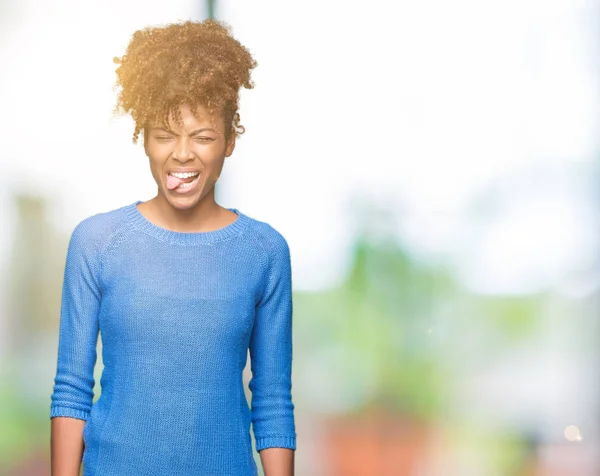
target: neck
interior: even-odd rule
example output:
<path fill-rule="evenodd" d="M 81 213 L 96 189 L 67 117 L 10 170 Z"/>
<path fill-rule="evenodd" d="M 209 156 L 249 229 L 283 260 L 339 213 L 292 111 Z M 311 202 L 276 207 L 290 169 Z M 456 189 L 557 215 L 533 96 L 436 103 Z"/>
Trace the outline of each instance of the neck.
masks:
<path fill-rule="evenodd" d="M 216 203 L 214 197 L 214 189 L 201 200 L 191 207 L 181 208 L 171 203 L 165 196 L 160 193 L 146 203 L 146 209 L 148 214 L 152 216 L 157 224 L 171 230 L 183 232 L 196 232 L 209 231 L 215 228 L 215 224 L 220 222 L 225 209 Z"/>

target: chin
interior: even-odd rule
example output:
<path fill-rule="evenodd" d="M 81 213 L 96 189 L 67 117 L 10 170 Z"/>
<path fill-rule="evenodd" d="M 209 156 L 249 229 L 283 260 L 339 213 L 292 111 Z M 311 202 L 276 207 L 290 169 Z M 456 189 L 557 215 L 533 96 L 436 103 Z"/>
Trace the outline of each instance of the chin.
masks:
<path fill-rule="evenodd" d="M 184 195 L 178 195 L 171 193 L 167 191 L 164 196 L 169 204 L 174 208 L 182 210 L 192 208 L 196 205 L 201 201 L 202 197 L 196 194 Z"/>

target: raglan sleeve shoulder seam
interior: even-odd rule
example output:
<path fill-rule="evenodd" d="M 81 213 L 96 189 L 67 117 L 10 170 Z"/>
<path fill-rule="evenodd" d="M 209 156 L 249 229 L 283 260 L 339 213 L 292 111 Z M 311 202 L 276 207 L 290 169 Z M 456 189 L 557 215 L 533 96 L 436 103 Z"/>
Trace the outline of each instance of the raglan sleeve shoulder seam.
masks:
<path fill-rule="evenodd" d="M 278 262 L 285 263 L 285 259 L 289 259 L 289 246 L 283 234 L 270 225 L 264 222 L 260 235 L 259 233 L 262 256 L 261 261 L 263 284 L 261 295 L 261 299 L 264 297 L 266 292 L 275 272 L 274 264 Z M 283 261 L 279 260 L 284 257 Z"/>
<path fill-rule="evenodd" d="M 76 225 L 71 235 L 69 246 L 73 251 L 77 250 L 86 260 L 89 263 L 96 286 L 100 291 L 102 288 L 102 280 L 101 271 L 102 253 L 106 245 L 102 231 L 102 227 L 99 219 L 99 215 L 93 215 L 82 220 Z"/>
<path fill-rule="evenodd" d="M 118 237 L 124 233 L 126 223 L 116 224 L 110 220 L 111 216 L 106 213 L 100 213 L 88 217 L 80 221 L 76 226 L 72 234 L 71 240 L 75 240 L 82 243 L 87 243 L 84 250 L 93 266 L 95 275 L 97 281 L 98 289 L 102 290 L 105 288 L 104 269 L 105 261 L 108 255 L 116 248 L 119 241 Z"/>

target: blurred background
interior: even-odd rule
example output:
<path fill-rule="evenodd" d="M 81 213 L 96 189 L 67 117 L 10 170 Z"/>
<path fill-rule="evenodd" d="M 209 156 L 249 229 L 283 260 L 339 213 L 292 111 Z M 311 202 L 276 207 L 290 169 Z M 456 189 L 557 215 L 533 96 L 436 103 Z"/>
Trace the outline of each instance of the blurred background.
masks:
<path fill-rule="evenodd" d="M 74 0 L 4 0 L 0 2 L 0 162 L 0 401 L 0 475 L 49 476 L 50 400 L 56 366 L 61 290 L 68 239 L 76 224 L 87 216 L 153 197 L 157 191 L 141 145 L 132 144 L 133 121 L 111 116 L 116 99 L 113 56 L 121 56 L 133 32 L 141 27 L 212 16 L 225 21 L 259 63 L 253 74 L 255 89 L 241 92 L 241 123 L 247 128 L 217 185 L 217 202 L 274 225 L 288 240 L 292 256 L 294 296 L 294 353 L 293 386 L 298 438 L 296 470 L 299 476 L 600 476 L 600 187 L 599 0 L 471 0 L 410 2 L 322 0 L 318 2 L 147 0 L 81 2 Z M 99 396 L 102 361 L 99 351 L 95 392 Z"/>

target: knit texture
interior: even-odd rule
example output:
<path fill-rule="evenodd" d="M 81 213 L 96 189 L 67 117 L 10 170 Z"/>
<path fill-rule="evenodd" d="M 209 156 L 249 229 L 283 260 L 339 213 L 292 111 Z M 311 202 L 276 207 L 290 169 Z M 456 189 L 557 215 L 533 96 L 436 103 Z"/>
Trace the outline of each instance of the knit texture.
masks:
<path fill-rule="evenodd" d="M 84 420 L 83 476 L 256 476 L 258 471 L 252 454 L 251 426 L 258 451 L 271 447 L 297 449 L 292 394 L 292 285 L 290 252 L 285 238 L 271 226 L 230 208 L 239 217 L 227 227 L 207 232 L 176 232 L 156 226 L 141 214 L 136 203 L 85 218 L 74 228 L 68 247 L 62 296 L 56 372 L 50 406 L 50 418 L 61 416 Z M 101 394 L 93 403 L 98 335 L 102 342 L 103 371 L 100 380 Z M 252 374 L 250 407 L 245 397 L 242 374 L 249 354 Z"/>

